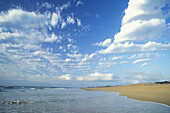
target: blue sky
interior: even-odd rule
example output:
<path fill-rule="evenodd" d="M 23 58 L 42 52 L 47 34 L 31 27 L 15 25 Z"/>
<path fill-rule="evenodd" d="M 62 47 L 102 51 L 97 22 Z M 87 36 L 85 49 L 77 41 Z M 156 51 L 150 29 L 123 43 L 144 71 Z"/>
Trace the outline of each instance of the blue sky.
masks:
<path fill-rule="evenodd" d="M 93 83 L 99 81 L 103 84 L 112 81 L 118 84 L 152 82 L 170 79 L 170 51 L 170 4 L 169 0 L 157 0 L 153 2 L 152 0 L 99 0 L 48 0 L 26 0 L 22 1 L 18 0 L 1 0 L 0 3 L 0 81 L 8 81 L 6 84 L 18 81 L 31 81 L 45 83 L 54 83 L 71 85 L 76 83 L 79 84 L 88 83 L 94 81 Z"/>

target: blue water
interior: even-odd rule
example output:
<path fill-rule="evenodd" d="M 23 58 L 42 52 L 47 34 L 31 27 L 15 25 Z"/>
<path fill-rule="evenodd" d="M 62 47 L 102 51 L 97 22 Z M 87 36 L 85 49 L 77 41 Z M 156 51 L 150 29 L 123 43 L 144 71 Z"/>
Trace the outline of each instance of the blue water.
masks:
<path fill-rule="evenodd" d="M 118 96 L 118 93 L 110 92 L 91 91 L 87 91 L 77 88 L 49 88 L 27 87 L 12 87 L 4 88 L 6 87 L 1 87 L 0 94 L 0 112 L 3 113 L 170 113 L 170 107 L 169 107 L 165 105 L 151 102 L 147 102 L 139 101 L 131 99 L 127 99 L 127 98 L 122 96 Z"/>

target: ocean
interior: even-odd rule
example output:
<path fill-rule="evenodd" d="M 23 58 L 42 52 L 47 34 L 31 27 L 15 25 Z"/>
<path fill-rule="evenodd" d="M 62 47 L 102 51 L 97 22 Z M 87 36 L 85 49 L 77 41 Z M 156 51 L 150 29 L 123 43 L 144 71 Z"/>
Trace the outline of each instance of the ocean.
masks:
<path fill-rule="evenodd" d="M 128 99 L 124 96 L 118 96 L 118 93 L 114 92 L 91 91 L 87 91 L 79 88 L 69 88 L 47 87 L 6 87 L 2 86 L 1 88 L 0 86 L 0 113 L 170 113 L 170 108 L 169 106 L 157 103 L 140 101 L 132 99 Z"/>

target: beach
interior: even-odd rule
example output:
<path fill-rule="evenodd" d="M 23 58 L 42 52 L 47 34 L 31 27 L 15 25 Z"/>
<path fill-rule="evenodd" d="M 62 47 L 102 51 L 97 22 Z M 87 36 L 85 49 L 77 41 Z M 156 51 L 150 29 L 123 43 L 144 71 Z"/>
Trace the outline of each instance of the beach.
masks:
<path fill-rule="evenodd" d="M 83 89 L 90 91 L 98 91 L 115 92 L 120 92 L 119 95 L 120 96 L 127 96 L 127 98 L 136 99 L 136 100 L 149 101 L 159 103 L 165 104 L 169 106 L 170 106 L 170 84 L 162 84 L 148 83 L 144 83 L 142 84 L 137 84 L 127 85 L 119 86 L 103 87 L 86 88 Z"/>

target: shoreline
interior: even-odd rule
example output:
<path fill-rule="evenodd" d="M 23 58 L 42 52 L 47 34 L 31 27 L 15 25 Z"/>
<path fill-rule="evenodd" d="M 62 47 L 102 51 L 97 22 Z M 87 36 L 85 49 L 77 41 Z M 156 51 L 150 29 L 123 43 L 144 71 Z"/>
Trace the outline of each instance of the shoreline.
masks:
<path fill-rule="evenodd" d="M 148 83 L 145 83 L 141 84 L 135 84 L 119 86 L 103 87 L 97 87 L 87 88 L 83 88 L 84 90 L 91 91 L 98 91 L 115 92 L 119 92 L 119 96 L 126 96 L 128 98 L 134 99 L 136 100 L 147 101 L 159 103 L 164 104 L 170 106 L 170 84 L 162 84 Z"/>

